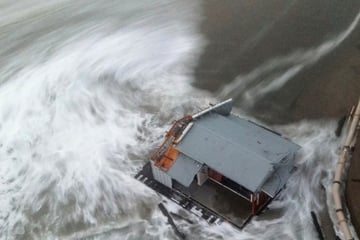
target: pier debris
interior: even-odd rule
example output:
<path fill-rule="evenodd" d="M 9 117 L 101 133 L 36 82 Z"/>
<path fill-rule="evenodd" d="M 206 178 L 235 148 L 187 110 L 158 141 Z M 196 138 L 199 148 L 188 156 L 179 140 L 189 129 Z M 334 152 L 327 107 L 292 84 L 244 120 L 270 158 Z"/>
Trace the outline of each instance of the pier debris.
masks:
<path fill-rule="evenodd" d="M 162 213 L 168 218 L 168 222 L 172 227 L 174 230 L 175 234 L 179 236 L 182 239 L 186 239 L 186 235 L 178 230 L 178 229 L 170 214 L 166 208 L 163 203 L 159 203 L 158 206 Z"/>

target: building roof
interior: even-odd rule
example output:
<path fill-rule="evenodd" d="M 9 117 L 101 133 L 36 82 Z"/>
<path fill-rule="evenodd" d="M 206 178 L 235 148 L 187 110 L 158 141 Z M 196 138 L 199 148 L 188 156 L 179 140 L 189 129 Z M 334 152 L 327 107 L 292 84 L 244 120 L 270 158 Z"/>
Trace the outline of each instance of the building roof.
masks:
<path fill-rule="evenodd" d="M 292 171 L 294 168 L 294 157 L 290 155 L 282 161 L 285 161 L 277 167 L 261 188 L 261 190 L 267 194 L 271 197 L 275 197 L 276 194 L 283 188 L 290 176 Z"/>
<path fill-rule="evenodd" d="M 177 180 L 180 183 L 185 186 L 189 186 L 193 180 L 195 175 L 199 171 L 203 164 L 200 163 L 185 155 L 181 153 L 180 153 L 176 159 L 176 160 L 172 166 L 167 172 L 167 174 L 171 176 L 172 178 Z"/>
<path fill-rule="evenodd" d="M 195 174 L 201 168 L 197 167 L 204 164 L 224 175 L 253 192 L 261 190 L 262 186 L 270 195 L 273 195 L 282 188 L 289 176 L 286 171 L 293 168 L 293 157 L 299 146 L 285 139 L 278 134 L 247 120 L 238 117 L 231 114 L 227 115 L 220 114 L 215 111 L 211 111 L 195 119 L 191 128 L 176 147 L 182 154 L 181 158 L 176 160 L 173 166 L 169 169 L 168 174 L 185 186 L 189 186 Z M 266 179 L 270 179 L 268 183 L 264 185 Z M 279 177 L 273 176 L 275 172 Z M 189 162 L 190 158 L 195 162 Z"/>

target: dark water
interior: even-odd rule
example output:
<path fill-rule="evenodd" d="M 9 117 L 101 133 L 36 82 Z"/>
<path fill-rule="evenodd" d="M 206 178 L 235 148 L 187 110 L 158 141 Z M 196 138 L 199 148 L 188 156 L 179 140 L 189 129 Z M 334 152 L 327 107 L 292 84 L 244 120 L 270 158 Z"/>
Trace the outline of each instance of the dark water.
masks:
<path fill-rule="evenodd" d="M 290 180 L 287 188 L 270 207 L 266 220 L 256 219 L 243 231 L 239 231 L 226 224 L 211 226 L 169 203 L 168 207 L 191 219 L 194 224 L 178 219 L 179 228 L 191 239 L 314 239 L 316 234 L 311 223 L 310 211 L 327 212 L 332 171 L 340 141 L 334 134 L 338 118 L 345 114 L 358 97 L 360 68 L 359 45 L 359 17 L 360 2 L 356 1 L 199 1 L 59 1 L 27 0 L 16 2 L 8 0 L 0 2 L 0 162 L 0 239 L 177 239 L 156 205 L 162 198 L 132 178 L 136 170 L 144 164 L 150 153 L 159 143 L 172 120 L 205 107 L 209 103 L 232 97 L 236 101 L 234 113 L 265 122 L 303 147 L 297 158 L 298 170 Z M 321 196 L 323 187 L 327 196 Z"/>
<path fill-rule="evenodd" d="M 360 6 L 360 1 L 348 1 L 341 3 L 337 1 L 274 1 L 205 1 L 205 19 L 202 23 L 201 28 L 209 42 L 195 71 L 196 81 L 195 86 L 209 90 L 215 94 L 219 93 L 225 84 L 232 82 L 236 79 L 247 78 L 251 73 L 251 84 L 246 84 L 245 89 L 234 89 L 221 97 L 232 97 L 238 99 L 238 106 L 244 108 L 248 105 L 244 97 L 245 92 L 254 87 L 265 88 L 264 82 L 270 82 L 290 70 L 296 71 L 296 67 L 303 68 L 292 76 L 290 71 L 288 80 L 284 82 L 278 90 L 270 91 L 260 97 L 256 96 L 248 110 L 253 114 L 271 122 L 285 122 L 308 118 L 338 117 L 345 113 L 357 100 L 360 87 L 359 73 L 360 35 L 359 26 L 354 26 L 348 34 L 344 32 L 358 13 Z M 247 94 L 257 94 L 252 92 Z"/>

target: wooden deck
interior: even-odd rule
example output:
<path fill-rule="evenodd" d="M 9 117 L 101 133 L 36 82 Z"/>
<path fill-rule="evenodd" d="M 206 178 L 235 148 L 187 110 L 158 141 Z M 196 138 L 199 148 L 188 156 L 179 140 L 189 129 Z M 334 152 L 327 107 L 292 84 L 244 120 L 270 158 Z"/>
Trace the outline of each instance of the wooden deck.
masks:
<path fill-rule="evenodd" d="M 220 224 L 224 221 L 228 222 L 240 229 L 244 228 L 246 224 L 250 221 L 253 215 L 251 214 L 250 203 L 241 197 L 229 190 L 210 180 L 207 180 L 202 186 L 198 186 L 194 180 L 189 188 L 185 188 L 181 185 L 175 182 L 173 184 L 175 188 L 171 189 L 153 179 L 150 162 L 147 162 L 144 166 L 136 175 L 135 178 L 142 182 L 149 187 L 196 215 L 204 219 L 210 224 Z"/>
<path fill-rule="evenodd" d="M 207 180 L 201 187 L 194 180 L 190 187 L 191 197 L 200 202 L 204 205 L 208 207 L 212 210 L 222 215 L 224 218 L 238 226 L 243 226 L 246 221 L 252 216 L 251 211 L 251 203 L 238 195 L 227 189 L 215 182 L 211 180 Z"/>

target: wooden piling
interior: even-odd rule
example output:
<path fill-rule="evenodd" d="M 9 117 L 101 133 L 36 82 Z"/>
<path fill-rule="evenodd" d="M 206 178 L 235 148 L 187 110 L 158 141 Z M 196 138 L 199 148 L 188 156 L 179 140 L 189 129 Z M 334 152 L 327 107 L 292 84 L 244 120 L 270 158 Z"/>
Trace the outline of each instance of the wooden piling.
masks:
<path fill-rule="evenodd" d="M 351 233 L 348 222 L 345 216 L 344 211 L 344 207 L 342 203 L 341 185 L 343 180 L 344 170 L 345 166 L 351 155 L 351 150 L 354 145 L 354 140 L 357 134 L 359 121 L 360 109 L 360 98 L 356 108 L 356 109 L 350 117 L 350 126 L 348 132 L 346 136 L 344 145 L 342 147 L 342 151 L 341 153 L 335 169 L 335 172 L 333 181 L 332 192 L 334 204 L 334 209 L 336 213 L 337 221 L 339 228 L 343 235 L 345 240 L 353 240 L 354 238 Z"/>

